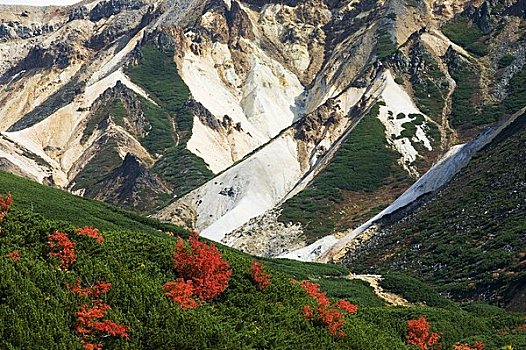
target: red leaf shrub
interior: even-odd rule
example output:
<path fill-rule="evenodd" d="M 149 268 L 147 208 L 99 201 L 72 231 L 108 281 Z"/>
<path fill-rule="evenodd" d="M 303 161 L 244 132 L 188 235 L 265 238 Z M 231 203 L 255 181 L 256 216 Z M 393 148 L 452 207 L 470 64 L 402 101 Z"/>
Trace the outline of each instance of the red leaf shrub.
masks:
<path fill-rule="evenodd" d="M 307 280 L 304 281 L 300 282 L 300 286 L 312 297 L 318 302 L 318 304 L 326 305 L 330 305 L 330 301 L 328 299 L 326 295 L 328 293 L 319 291 L 319 285 Z"/>
<path fill-rule="evenodd" d="M 181 308 L 185 309 L 190 308 L 194 308 L 200 305 L 196 300 L 191 298 L 193 294 L 194 290 L 193 286 L 192 281 L 185 281 L 181 278 L 177 279 L 179 280 L 166 283 L 163 288 L 166 292 L 165 295 L 174 302 L 179 304 Z"/>
<path fill-rule="evenodd" d="M 317 309 L 319 320 L 326 326 L 332 336 L 344 337 L 345 333 L 340 329 L 346 324 L 342 319 L 344 315 L 340 311 L 335 308 L 331 307 L 327 305 L 319 305 Z"/>
<path fill-rule="evenodd" d="M 434 349 L 441 349 L 441 345 L 435 346 L 440 338 L 440 334 L 436 333 L 432 333 L 430 330 L 431 326 L 429 322 L 426 320 L 425 316 L 422 316 L 418 319 L 416 319 L 407 321 L 407 344 L 418 346 L 421 350 Z"/>
<path fill-rule="evenodd" d="M 259 263 L 254 260 L 252 263 L 251 268 L 251 275 L 253 280 L 256 284 L 259 290 L 261 291 L 268 287 L 270 285 L 271 281 L 270 276 L 263 268 Z"/>
<path fill-rule="evenodd" d="M 93 285 L 91 287 L 83 288 L 80 285 L 80 279 L 77 279 L 75 285 L 67 285 L 71 290 L 75 294 L 92 298 L 97 298 L 104 294 L 108 292 L 112 284 L 104 281 L 98 281 Z"/>
<path fill-rule="evenodd" d="M 20 260 L 21 256 L 20 251 L 19 253 L 18 249 L 7 254 L 7 257 L 11 259 L 16 262 Z"/>
<path fill-rule="evenodd" d="M 102 350 L 102 344 L 100 343 L 90 343 L 82 340 L 81 343 L 84 347 L 85 350 Z"/>
<path fill-rule="evenodd" d="M 470 345 L 466 343 L 458 343 L 453 346 L 453 350 L 484 350 L 484 343 L 481 341 L 476 341 L 473 346 Z"/>
<path fill-rule="evenodd" d="M 96 301 L 92 307 L 88 306 L 88 304 L 84 304 L 79 311 L 76 312 L 77 320 L 76 332 L 85 337 L 97 336 L 102 337 L 115 336 L 119 336 L 125 339 L 129 338 L 127 331 L 127 327 L 119 325 L 107 319 L 101 320 L 105 315 L 106 312 L 112 308 L 109 305 L 105 304 L 100 301 Z"/>
<path fill-rule="evenodd" d="M 349 301 L 341 299 L 334 305 L 338 308 L 350 314 L 356 314 L 358 311 L 358 306 L 349 302 Z"/>
<path fill-rule="evenodd" d="M 331 304 L 326 292 L 321 292 L 319 284 L 316 284 L 309 281 L 303 281 L 298 283 L 309 295 L 315 299 L 317 306 L 314 310 L 310 305 L 305 305 L 302 311 L 305 317 L 311 320 L 321 322 L 329 331 L 331 335 L 344 338 L 345 334 L 341 328 L 346 324 L 343 318 L 346 314 L 356 314 L 358 310 L 358 306 L 351 303 L 345 300 L 339 300 L 336 304 Z M 293 281 L 294 284 L 299 282 Z"/>
<path fill-rule="evenodd" d="M 186 281 L 192 281 L 193 295 L 203 301 L 211 300 L 223 292 L 228 287 L 228 283 L 232 274 L 229 263 L 223 258 L 221 253 L 217 249 L 213 243 L 209 245 L 198 240 L 198 234 L 196 233 L 189 237 L 188 247 L 180 237 L 177 243 L 173 258 L 174 268 L 179 275 Z"/>
<path fill-rule="evenodd" d="M 129 337 L 127 331 L 129 327 L 119 325 L 114 322 L 104 318 L 106 313 L 111 307 L 99 299 L 93 299 L 90 304 L 85 304 L 81 306 L 80 310 L 75 313 L 77 317 L 77 324 L 75 328 L 76 332 L 82 337 L 81 342 L 86 350 L 102 350 L 102 344 L 98 339 L 118 336 L 128 340 Z M 86 288 L 81 288 L 79 279 L 71 288 L 72 292 L 79 295 L 93 298 L 97 298 L 109 291 L 111 284 L 101 281 L 90 287 Z"/>
<path fill-rule="evenodd" d="M 100 244 L 104 242 L 104 238 L 96 228 L 86 226 L 83 228 L 77 228 L 76 230 L 77 234 L 90 237 L 94 239 L 95 239 L 96 242 Z"/>
<path fill-rule="evenodd" d="M 4 197 L 0 195 L 0 221 L 4 221 L 3 220 L 7 214 L 11 205 L 12 205 L 13 201 L 12 202 L 12 197 L 10 193 L 6 193 L 8 194 Z"/>
<path fill-rule="evenodd" d="M 51 250 L 50 255 L 60 258 L 60 265 L 62 269 L 66 270 L 71 267 L 73 263 L 77 258 L 74 251 L 75 243 L 70 240 L 67 234 L 56 231 L 52 234 L 48 236 L 48 243 Z"/>

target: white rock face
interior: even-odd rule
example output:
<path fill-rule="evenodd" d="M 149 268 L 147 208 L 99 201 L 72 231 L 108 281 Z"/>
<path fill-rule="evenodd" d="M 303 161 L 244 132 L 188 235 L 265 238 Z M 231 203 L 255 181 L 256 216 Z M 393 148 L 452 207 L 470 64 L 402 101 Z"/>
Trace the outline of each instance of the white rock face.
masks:
<path fill-rule="evenodd" d="M 197 228 L 204 237 L 220 242 L 227 234 L 251 219 L 273 208 L 295 184 L 302 174 L 301 168 L 299 163 L 296 144 L 290 132 L 277 138 L 262 150 L 241 163 L 228 170 L 189 195 L 184 201 L 192 201 L 197 208 Z"/>
<path fill-rule="evenodd" d="M 390 71 L 385 72 L 385 86 L 381 94 L 381 98 L 385 105 L 380 107 L 379 119 L 384 125 L 386 129 L 386 137 L 395 150 L 399 152 L 402 156 L 399 162 L 412 176 L 419 177 L 416 167 L 412 165 L 419 155 L 412 142 L 421 142 L 426 149 L 432 150 L 431 142 L 426 134 L 425 128 L 427 123 L 435 123 L 419 110 L 405 90 L 395 82 Z M 425 122 L 421 125 L 416 126 L 417 130 L 415 136 L 410 139 L 406 138 L 397 138 L 404 129 L 401 125 L 411 121 L 410 114 L 419 114 L 425 117 Z M 404 118 L 399 119 L 398 114 L 404 114 Z"/>
<path fill-rule="evenodd" d="M 315 261 L 324 253 L 338 242 L 338 238 L 332 235 L 330 235 L 320 239 L 313 243 L 305 247 L 279 256 L 279 258 L 289 259 L 301 261 Z"/>
<path fill-rule="evenodd" d="M 269 57 L 259 48 L 247 41 L 246 46 L 249 50 L 249 55 L 251 67 L 246 77 L 239 77 L 233 67 L 234 63 L 227 45 L 219 43 L 204 48 L 205 52 L 197 55 L 190 51 L 186 52 L 179 65 L 182 78 L 188 86 L 194 99 L 199 102 L 218 119 L 228 116 L 234 124 L 239 124 L 243 132 L 236 132 L 225 137 L 222 133 L 209 130 L 201 121 L 195 120 L 194 131 L 187 147 L 190 151 L 204 159 L 214 173 L 221 172 L 257 148 L 276 136 L 295 121 L 303 111 L 302 98 L 304 89 L 297 77 L 277 62 Z M 221 70 L 216 69 L 217 66 L 225 67 Z"/>

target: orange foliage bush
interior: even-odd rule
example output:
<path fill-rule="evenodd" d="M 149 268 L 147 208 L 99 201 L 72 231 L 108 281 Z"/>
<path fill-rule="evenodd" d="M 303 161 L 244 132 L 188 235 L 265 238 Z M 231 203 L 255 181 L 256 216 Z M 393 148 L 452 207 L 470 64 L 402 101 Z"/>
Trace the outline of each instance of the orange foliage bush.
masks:
<path fill-rule="evenodd" d="M 94 239 L 99 244 L 104 242 L 104 238 L 96 228 L 86 226 L 83 228 L 77 228 L 76 230 L 77 234 L 90 237 Z"/>
<path fill-rule="evenodd" d="M 440 334 L 430 332 L 431 324 L 426 320 L 425 316 L 421 316 L 419 319 L 411 320 L 407 321 L 407 343 L 413 345 L 418 346 L 421 350 L 434 349 L 441 349 L 441 345 L 436 345 L 440 338 Z"/>
<path fill-rule="evenodd" d="M 473 346 L 470 345 L 466 343 L 458 343 L 453 346 L 453 350 L 484 350 L 484 343 L 481 341 L 476 341 Z"/>
<path fill-rule="evenodd" d="M 342 299 L 343 300 L 339 300 L 335 305 L 337 308 L 341 309 L 350 314 L 356 314 L 358 311 L 358 306 L 347 301 Z"/>
<path fill-rule="evenodd" d="M 190 308 L 194 308 L 200 305 L 196 300 L 195 301 L 192 297 L 194 290 L 193 286 L 192 281 L 184 281 L 181 277 L 178 280 L 166 283 L 163 288 L 166 292 L 165 295 L 174 302 L 179 304 L 181 308 L 185 309 Z"/>
<path fill-rule="evenodd" d="M 112 284 L 104 281 L 98 281 L 93 285 L 91 287 L 83 288 L 80 285 L 80 279 L 77 279 L 75 285 L 67 285 L 71 290 L 75 294 L 82 296 L 93 298 L 97 298 L 104 294 L 108 292 Z"/>
<path fill-rule="evenodd" d="M 176 249 L 173 255 L 174 270 L 181 276 L 184 281 L 190 281 L 193 289 L 192 295 L 203 301 L 211 300 L 223 292 L 227 288 L 232 272 L 230 265 L 223 257 L 214 244 L 208 244 L 199 241 L 199 235 L 195 233 L 189 237 L 188 246 L 180 237 L 176 245 Z"/>
<path fill-rule="evenodd" d="M 20 251 L 16 250 L 7 254 L 7 257 L 14 261 L 19 261 L 21 257 Z"/>
<path fill-rule="evenodd" d="M 60 265 L 62 269 L 66 270 L 71 267 L 73 263 L 77 258 L 74 251 L 75 243 L 70 240 L 67 234 L 56 231 L 52 234 L 48 236 L 48 243 L 51 250 L 50 255 L 60 258 Z"/>
<path fill-rule="evenodd" d="M 251 268 L 251 275 L 253 280 L 256 284 L 259 290 L 263 290 L 269 286 L 271 282 L 270 276 L 263 268 L 259 263 L 254 260 L 252 263 Z"/>
<path fill-rule="evenodd" d="M 106 339 L 111 336 L 116 337 L 121 337 L 125 339 L 129 338 L 127 331 L 129 327 L 120 325 L 114 322 L 104 318 L 106 313 L 111 307 L 98 298 L 109 291 L 111 284 L 103 281 L 98 281 L 92 287 L 82 288 L 80 282 L 77 278 L 76 284 L 70 287 L 72 292 L 78 295 L 91 298 L 91 302 L 81 306 L 80 310 L 75 313 L 77 320 L 75 329 L 78 334 L 82 337 L 81 342 L 86 350 L 102 350 L 102 343 L 97 340 L 101 338 Z"/>
<path fill-rule="evenodd" d="M 314 298 L 318 306 L 314 309 L 309 305 L 305 305 L 303 309 L 303 313 L 305 317 L 312 320 L 321 322 L 329 331 L 331 335 L 344 338 L 345 334 L 341 328 L 346 324 L 343 318 L 345 315 L 342 311 L 348 314 L 356 314 L 358 310 L 358 306 L 351 303 L 345 300 L 340 300 L 336 303 L 331 305 L 326 292 L 321 292 L 318 284 L 313 283 L 309 281 L 303 281 L 298 284 L 313 298 Z"/>
<path fill-rule="evenodd" d="M 11 205 L 12 205 L 13 201 L 12 202 L 12 197 L 10 193 L 6 193 L 8 194 L 4 197 L 0 195 L 0 221 L 4 221 L 3 220 L 7 214 Z"/>
<path fill-rule="evenodd" d="M 179 305 L 183 309 L 196 307 L 200 305 L 193 297 L 206 301 L 213 299 L 226 289 L 232 273 L 228 261 L 224 260 L 221 254 L 213 244 L 209 245 L 199 241 L 198 233 L 194 233 L 189 239 L 187 245 L 180 237 L 177 243 L 173 258 L 174 269 L 181 277 L 175 281 L 167 282 L 163 287 L 166 296 L 171 300 Z"/>

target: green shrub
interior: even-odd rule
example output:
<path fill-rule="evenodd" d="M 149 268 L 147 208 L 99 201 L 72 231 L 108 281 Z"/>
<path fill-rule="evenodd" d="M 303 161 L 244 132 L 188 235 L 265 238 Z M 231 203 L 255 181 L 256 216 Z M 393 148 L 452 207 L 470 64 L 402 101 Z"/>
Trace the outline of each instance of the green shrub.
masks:
<path fill-rule="evenodd" d="M 454 42 L 474 54 L 480 57 L 485 56 L 489 53 L 487 46 L 482 41 L 484 35 L 477 25 L 465 18 L 459 17 L 445 24 L 442 28 L 443 33 L 447 36 Z"/>

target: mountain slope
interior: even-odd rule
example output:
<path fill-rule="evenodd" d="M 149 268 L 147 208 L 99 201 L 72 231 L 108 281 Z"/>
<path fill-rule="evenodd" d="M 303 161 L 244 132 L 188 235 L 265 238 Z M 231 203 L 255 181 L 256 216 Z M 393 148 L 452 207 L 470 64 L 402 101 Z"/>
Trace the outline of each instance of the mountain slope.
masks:
<path fill-rule="evenodd" d="M 502 118 L 508 118 L 521 107 L 526 56 L 524 7 L 522 1 L 482 1 L 454 0 L 441 3 L 429 0 L 342 1 L 320 0 L 299 1 L 153 0 L 90 0 L 71 7 L 51 8 L 0 7 L 0 164 L 5 170 L 91 198 L 96 198 L 201 231 L 205 236 L 259 255 L 275 256 L 301 248 L 321 239 L 332 243 L 385 208 L 444 156 Z M 363 184 L 364 171 L 383 179 L 372 186 Z M 364 151 L 354 156 L 357 144 L 367 144 L 380 153 Z M 325 190 L 337 178 L 338 194 Z M 374 137 L 362 130 L 374 123 Z M 312 218 L 328 217 L 324 224 Z M 372 159 L 388 155 L 389 160 Z"/>
<path fill-rule="evenodd" d="M 476 154 L 472 161 L 447 185 L 435 194 L 423 199 L 418 207 L 407 208 L 386 217 L 378 223 L 372 236 L 365 234 L 357 239 L 365 237 L 359 246 L 347 253 L 343 260 L 345 264 L 361 269 L 393 269 L 409 271 L 421 278 L 431 281 L 445 293 L 459 299 L 485 299 L 524 312 L 525 255 L 524 218 L 525 212 L 524 169 L 526 160 L 524 150 L 526 131 L 526 116 L 522 115 L 487 146 Z"/>
<path fill-rule="evenodd" d="M 2 347 L 31 349 L 82 348 L 75 330 L 75 312 L 85 300 L 67 289 L 67 283 L 74 285 L 78 277 L 84 287 L 102 279 L 111 284 L 111 289 L 101 298 L 112 307 L 107 317 L 119 324 L 128 326 L 129 340 L 105 337 L 103 346 L 117 349 L 140 348 L 148 349 L 275 348 L 294 349 L 301 347 L 316 349 L 405 349 L 405 321 L 425 314 L 433 325 L 433 330 L 441 332 L 444 346 L 449 347 L 459 341 L 483 340 L 490 349 L 512 344 L 518 349 L 526 344 L 524 333 L 515 331 L 496 335 L 502 330 L 516 328 L 525 322 L 523 317 L 506 313 L 496 308 L 483 305 L 457 305 L 447 302 L 440 307 L 411 306 L 394 308 L 386 306 L 360 281 L 350 281 L 344 278 L 349 273 L 344 267 L 278 260 L 266 260 L 266 268 L 271 272 L 272 286 L 260 292 L 248 276 L 251 257 L 224 247 L 219 247 L 232 266 L 234 274 L 227 292 L 195 309 L 185 310 L 173 304 L 164 295 L 161 285 L 174 278 L 171 257 L 175 242 L 172 237 L 140 232 L 134 224 L 102 230 L 105 241 L 101 245 L 90 238 L 75 235 L 71 223 L 50 220 L 22 209 L 31 207 L 19 201 L 15 191 L 14 207 L 1 224 L 0 249 L 2 276 L 0 283 L 0 342 Z M 302 289 L 288 281 L 290 277 L 315 280 L 334 298 L 346 298 L 360 305 L 358 315 L 345 318 L 347 336 L 341 339 L 330 336 L 327 330 L 304 318 L 301 308 L 312 301 Z M 61 270 L 48 255 L 47 235 L 56 230 L 67 232 L 76 243 L 75 252 L 79 257 L 68 271 Z M 12 182 L 20 187 L 39 189 L 48 193 L 61 191 L 46 188 L 21 180 Z M 75 207 L 76 198 L 65 194 L 64 207 Z M 98 203 L 94 202 L 86 210 L 87 217 L 95 216 Z M 6 255 L 17 250 L 21 259 L 12 259 Z M 55 212 L 43 210 L 44 216 L 53 217 Z M 434 292 L 428 291 L 429 295 L 419 300 L 430 300 Z"/>

